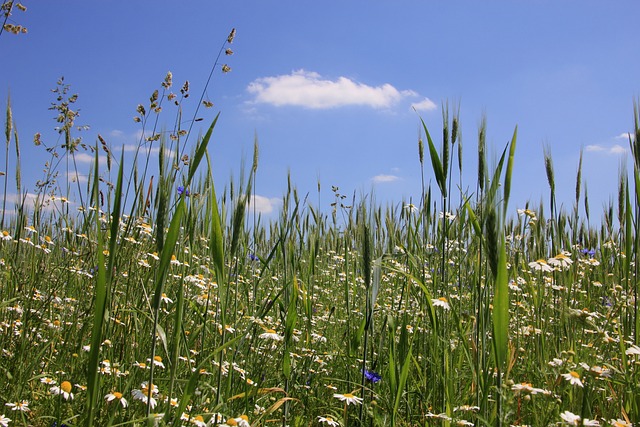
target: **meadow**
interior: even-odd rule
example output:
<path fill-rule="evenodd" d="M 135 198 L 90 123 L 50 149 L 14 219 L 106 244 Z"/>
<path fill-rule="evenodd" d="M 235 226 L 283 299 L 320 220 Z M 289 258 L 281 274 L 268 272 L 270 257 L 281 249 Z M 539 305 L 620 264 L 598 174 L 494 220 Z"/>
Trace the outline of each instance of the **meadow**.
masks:
<path fill-rule="evenodd" d="M 581 164 L 577 169 L 575 199 L 569 212 L 557 206 L 552 155 L 544 155 L 549 194 L 548 202 L 510 209 L 511 178 L 517 146 L 517 127 L 498 159 L 486 159 L 486 126 L 482 121 L 477 134 L 477 182 L 452 187 L 453 176 L 462 174 L 458 116 L 443 105 L 441 137 L 435 141 L 425 123 L 416 146 L 416 167 L 422 171 L 423 190 L 415 203 L 376 204 L 374 197 L 349 198 L 333 186 L 334 197 L 326 206 L 301 196 L 290 181 L 277 219 L 265 221 L 251 203 L 259 160 L 257 143 L 250 168 L 221 188 L 212 180 L 215 164 L 206 151 L 215 137 L 216 118 L 198 138 L 176 118 L 174 129 L 158 131 L 163 106 L 187 102 L 188 83 L 174 92 L 170 72 L 146 103 L 138 105 L 136 118 L 145 133 L 131 166 L 101 136 L 94 147 L 81 141 L 74 123 L 76 97 L 62 78 L 58 83 L 54 108 L 61 137 L 59 145 L 49 147 L 36 135 L 34 142 L 50 154 L 35 200 L 8 201 L 10 176 L 5 175 L 0 244 L 0 426 L 104 426 L 145 425 L 292 426 L 637 425 L 640 421 L 640 359 L 636 253 L 640 237 L 640 115 L 634 108 L 635 133 L 629 141 L 634 160 L 633 172 L 621 171 L 616 202 L 605 208 L 599 225 L 591 222 L 587 195 L 582 191 Z M 5 120 L 6 166 L 16 165 L 15 191 L 23 195 L 19 141 L 9 101 Z M 88 183 L 69 183 L 59 177 L 75 167 L 74 156 L 83 151 L 96 157 Z M 157 165 L 149 164 L 151 147 L 160 147 Z M 220 52 L 225 52 L 234 37 L 232 32 Z M 227 71 L 217 60 L 212 70 Z"/>

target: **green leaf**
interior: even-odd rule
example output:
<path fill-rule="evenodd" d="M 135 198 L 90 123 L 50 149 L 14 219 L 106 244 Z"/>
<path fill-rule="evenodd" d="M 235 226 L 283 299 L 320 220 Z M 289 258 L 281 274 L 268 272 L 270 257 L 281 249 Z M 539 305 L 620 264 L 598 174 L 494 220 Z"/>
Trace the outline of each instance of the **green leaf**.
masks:
<path fill-rule="evenodd" d="M 88 397 L 88 404 L 86 425 L 90 427 L 93 425 L 94 417 L 99 389 L 99 377 L 98 373 L 101 347 L 105 320 L 105 315 L 107 308 L 107 282 L 108 278 L 105 266 L 105 257 L 103 252 L 104 246 L 104 238 L 101 230 L 100 215 L 95 215 L 95 219 L 97 238 L 97 245 L 96 250 L 98 269 L 94 291 L 94 303 L 92 337 L 89 356 L 88 377 L 87 387 Z M 96 144 L 94 168 L 93 189 L 94 200 L 95 206 L 99 206 L 99 165 L 98 155 L 99 151 Z"/>
<path fill-rule="evenodd" d="M 444 198 L 447 196 L 446 185 L 446 179 L 441 161 L 431 137 L 428 131 L 426 124 L 422 118 L 421 119 L 422 125 L 428 140 L 429 150 L 433 170 L 439 187 Z"/>
<path fill-rule="evenodd" d="M 209 205 L 211 210 L 210 239 L 210 249 L 218 284 L 221 284 L 224 279 L 224 243 L 219 208 L 212 174 L 212 170 L 209 156 L 207 152 L 207 161 L 209 173 L 209 179 L 211 186 L 209 193 Z"/>
<path fill-rule="evenodd" d="M 509 151 L 509 155 L 507 163 L 507 168 L 505 174 L 504 192 L 503 203 L 503 216 L 505 216 L 507 211 L 507 207 L 510 194 L 511 186 L 511 180 L 513 168 L 513 164 L 515 153 L 516 142 L 517 136 L 517 127 L 516 125 L 510 145 Z"/>
<path fill-rule="evenodd" d="M 411 345 L 403 363 L 396 391 L 393 410 L 394 416 L 397 414 L 400 404 L 403 392 L 407 381 L 412 358 L 412 347 Z"/>
<path fill-rule="evenodd" d="M 509 299 L 508 276 L 506 264 L 506 254 L 504 236 L 501 236 L 499 247 L 497 274 L 495 281 L 495 285 L 493 305 L 493 313 L 494 344 L 497 364 L 500 369 L 504 368 L 508 351 L 509 306 Z"/>
<path fill-rule="evenodd" d="M 189 186 L 196 171 L 202 159 L 207 151 L 207 147 L 211 137 L 214 128 L 216 124 L 220 114 L 219 112 L 214 119 L 208 130 L 203 138 L 197 146 L 196 151 L 193 158 L 190 162 L 189 167 L 189 171 L 187 181 L 187 185 Z"/>

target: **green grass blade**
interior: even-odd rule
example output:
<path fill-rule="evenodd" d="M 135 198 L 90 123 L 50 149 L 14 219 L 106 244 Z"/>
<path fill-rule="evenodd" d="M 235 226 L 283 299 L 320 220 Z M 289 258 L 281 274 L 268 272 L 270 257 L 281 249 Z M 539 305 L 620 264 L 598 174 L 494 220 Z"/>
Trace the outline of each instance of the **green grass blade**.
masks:
<path fill-rule="evenodd" d="M 446 197 L 446 179 L 442 163 L 439 156 L 431 137 L 425 122 L 421 117 L 422 124 L 426 135 L 429 147 L 429 151 L 433 170 L 439 187 L 443 196 Z"/>
<path fill-rule="evenodd" d="M 103 252 L 104 244 L 99 215 L 94 215 L 97 238 L 97 244 L 96 251 L 98 268 L 95 285 L 94 298 L 93 323 L 89 356 L 87 389 L 88 395 L 88 403 L 86 425 L 91 427 L 93 424 L 96 406 L 99 397 L 99 366 L 100 354 L 105 318 L 107 298 L 107 273 L 105 267 L 105 257 Z M 99 179 L 99 159 L 97 146 L 96 145 L 95 157 L 93 186 L 94 202 L 96 206 L 99 206 L 99 193 L 98 189 Z"/>
<path fill-rule="evenodd" d="M 207 151 L 206 155 L 208 167 L 210 187 L 209 192 L 209 206 L 211 210 L 210 222 L 210 250 L 218 283 L 221 284 L 224 279 L 224 244 L 220 213 L 212 173 L 210 158 Z"/>
<path fill-rule="evenodd" d="M 151 339 L 152 344 L 151 361 L 155 357 L 156 336 L 160 332 L 161 341 L 167 352 L 166 335 L 163 330 L 159 327 L 158 320 L 164 287 L 167 274 L 178 238 L 180 234 L 180 228 L 186 207 L 185 199 L 186 195 L 183 193 L 180 198 L 169 227 L 159 261 L 155 279 L 155 288 L 152 307 L 154 318 Z M 154 364 L 150 363 L 149 384 L 153 384 L 154 376 Z M 147 417 L 150 413 L 151 407 L 147 404 Z"/>
<path fill-rule="evenodd" d="M 409 374 L 409 369 L 411 365 L 412 355 L 412 347 L 413 346 L 409 345 L 409 350 L 404 360 L 398 381 L 397 386 L 394 402 L 393 413 L 397 414 L 401 401 L 407 381 Z"/>
<path fill-rule="evenodd" d="M 120 219 L 122 203 L 123 166 L 124 162 L 124 149 L 121 154 L 115 191 L 115 196 L 113 210 L 111 216 L 109 250 L 109 258 L 107 272 L 108 277 L 110 278 L 117 258 L 116 255 L 118 248 L 118 235 L 120 224 Z"/>
<path fill-rule="evenodd" d="M 497 275 L 495 279 L 495 286 L 493 304 L 493 320 L 494 342 L 497 366 L 502 370 L 506 361 L 508 349 L 509 309 L 509 298 L 508 277 L 505 244 L 504 237 L 501 236 L 500 241 L 498 258 Z"/>
<path fill-rule="evenodd" d="M 286 315 L 284 335 L 285 349 L 283 361 L 283 374 L 289 380 L 291 376 L 291 368 L 290 349 L 292 349 L 294 345 L 293 336 L 294 338 L 294 331 L 298 316 L 297 315 L 297 303 L 299 290 L 297 278 L 293 276 L 292 290 Z"/>
<path fill-rule="evenodd" d="M 508 204 L 511 188 L 511 182 L 515 152 L 517 135 L 517 126 L 516 126 L 510 143 L 508 160 L 507 161 L 507 168 L 505 174 L 504 184 L 503 205 L 503 217 L 506 216 Z"/>
<path fill-rule="evenodd" d="M 500 182 L 500 175 L 501 175 L 507 150 L 508 147 L 505 147 L 491 179 L 490 185 L 488 190 L 487 197 L 488 203 L 493 204 L 495 201 L 495 197 L 496 197 Z"/>
<path fill-rule="evenodd" d="M 197 169 L 202 159 L 207 151 L 207 147 L 216 124 L 220 114 L 219 112 L 214 119 L 208 130 L 205 135 L 196 148 L 194 156 L 189 165 L 189 169 L 187 181 L 187 185 L 190 185 Z"/>

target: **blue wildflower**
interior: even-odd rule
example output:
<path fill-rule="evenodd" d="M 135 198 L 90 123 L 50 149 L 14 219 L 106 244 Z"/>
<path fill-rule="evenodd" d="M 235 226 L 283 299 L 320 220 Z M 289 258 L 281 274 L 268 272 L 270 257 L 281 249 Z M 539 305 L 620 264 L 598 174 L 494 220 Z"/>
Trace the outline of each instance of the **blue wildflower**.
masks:
<path fill-rule="evenodd" d="M 583 254 L 588 256 L 591 257 L 595 256 L 596 252 L 594 249 L 589 249 L 586 248 L 582 249 L 582 251 Z"/>
<path fill-rule="evenodd" d="M 373 371 L 371 371 L 364 369 L 363 372 L 366 380 L 375 383 L 379 382 L 381 379 L 381 375 Z"/>
<path fill-rule="evenodd" d="M 258 261 L 259 259 L 260 258 L 256 255 L 252 253 L 252 254 L 249 255 L 250 260 L 253 261 Z"/>
<path fill-rule="evenodd" d="M 187 197 L 191 194 L 190 193 L 189 190 L 184 188 L 183 186 L 178 186 L 177 189 L 178 195 L 182 195 L 184 192 Z"/>

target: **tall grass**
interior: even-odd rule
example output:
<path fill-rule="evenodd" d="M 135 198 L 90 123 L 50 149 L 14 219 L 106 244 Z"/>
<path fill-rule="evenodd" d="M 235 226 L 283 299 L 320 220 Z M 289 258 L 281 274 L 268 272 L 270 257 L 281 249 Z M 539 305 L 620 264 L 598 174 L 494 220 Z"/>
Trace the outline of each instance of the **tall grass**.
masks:
<path fill-rule="evenodd" d="M 498 159 L 486 159 L 487 119 L 478 126 L 477 182 L 459 183 L 458 198 L 452 195 L 451 177 L 456 163 L 461 181 L 463 165 L 459 113 L 451 118 L 444 104 L 442 141 L 434 141 L 425 123 L 421 122 L 432 169 L 425 168 L 425 143 L 419 138 L 417 164 L 423 177 L 419 203 L 377 204 L 372 194 L 348 199 L 336 186 L 328 207 L 301 197 L 289 178 L 279 217 L 265 220 L 253 206 L 259 153 L 256 141 L 251 169 L 220 187 L 213 179 L 215 164 L 208 156 L 208 147 L 215 142 L 216 115 L 202 137 L 196 139 L 181 123 L 188 85 L 182 86 L 174 128 L 166 135 L 158 131 L 160 107 L 170 99 L 170 73 L 146 106 L 138 106 L 139 120 L 146 132 L 131 166 L 102 138 L 91 150 L 96 158 L 88 184 L 68 191 L 65 183 L 53 183 L 59 162 L 48 163 L 35 208 L 29 209 L 25 194 L 4 217 L 0 247 L 0 378 L 0 400 L 11 425 L 182 425 L 498 425 L 547 425 L 595 420 L 604 426 L 640 422 L 637 263 L 640 173 L 638 107 L 634 109 L 635 134 L 629 136 L 634 162 L 632 178 L 621 172 L 617 216 L 609 206 L 599 227 L 590 225 L 586 187 L 584 193 L 586 220 L 580 216 L 581 160 L 578 167 L 575 204 L 571 214 L 557 208 L 551 152 L 546 150 L 543 157 L 551 192 L 549 204 L 510 208 L 517 136 L 517 127 Z M 66 147 L 44 147 L 66 159 L 84 147 L 63 120 Z M 19 141 L 9 102 L 5 129 L 7 158 Z M 156 176 L 151 178 L 150 144 L 161 144 Z M 427 176 L 433 176 L 440 198 L 434 197 Z M 105 172 L 98 156 L 106 154 L 110 158 Z M 23 192 L 19 172 L 14 187 Z M 3 205 L 12 208 L 5 189 Z"/>

